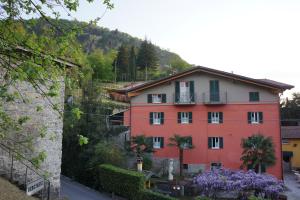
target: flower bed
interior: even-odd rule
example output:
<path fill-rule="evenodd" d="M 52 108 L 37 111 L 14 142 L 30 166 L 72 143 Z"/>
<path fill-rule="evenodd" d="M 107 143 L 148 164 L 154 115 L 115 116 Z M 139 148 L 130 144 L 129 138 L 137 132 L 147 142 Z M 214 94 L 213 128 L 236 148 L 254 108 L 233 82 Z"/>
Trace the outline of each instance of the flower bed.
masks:
<path fill-rule="evenodd" d="M 235 191 L 239 197 L 248 197 L 251 193 L 256 195 L 273 199 L 278 199 L 279 193 L 283 191 L 284 186 L 282 181 L 279 180 L 273 176 L 265 174 L 258 174 L 253 171 L 236 171 L 225 169 L 220 169 L 206 172 L 194 178 L 194 181 L 197 185 L 202 194 L 206 196 L 215 198 L 218 193 L 223 192 L 230 192 Z"/>

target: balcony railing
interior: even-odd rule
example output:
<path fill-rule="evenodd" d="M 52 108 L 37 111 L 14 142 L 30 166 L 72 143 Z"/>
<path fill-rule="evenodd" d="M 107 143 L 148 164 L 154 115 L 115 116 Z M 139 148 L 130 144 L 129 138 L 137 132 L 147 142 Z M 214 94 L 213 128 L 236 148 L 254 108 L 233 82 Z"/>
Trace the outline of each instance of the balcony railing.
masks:
<path fill-rule="evenodd" d="M 208 92 L 204 92 L 203 95 L 203 103 L 209 105 L 219 105 L 226 104 L 227 102 L 227 92 L 222 92 L 214 93 Z"/>
<path fill-rule="evenodd" d="M 185 93 L 175 93 L 174 96 L 174 104 L 181 105 L 186 105 L 195 104 L 196 100 L 196 94 L 194 93 L 187 92 Z"/>

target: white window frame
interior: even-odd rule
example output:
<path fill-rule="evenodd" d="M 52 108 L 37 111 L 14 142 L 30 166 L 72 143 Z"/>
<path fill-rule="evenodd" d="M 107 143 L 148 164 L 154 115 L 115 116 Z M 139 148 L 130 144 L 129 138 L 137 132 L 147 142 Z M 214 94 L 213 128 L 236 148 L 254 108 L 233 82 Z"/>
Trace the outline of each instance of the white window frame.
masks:
<path fill-rule="evenodd" d="M 211 123 L 214 124 L 219 124 L 220 122 L 220 113 L 218 112 L 211 112 Z"/>
<path fill-rule="evenodd" d="M 161 113 L 159 112 L 153 112 L 153 124 L 156 125 L 160 125 L 161 123 Z"/>
<path fill-rule="evenodd" d="M 160 149 L 161 147 L 161 141 L 162 143 L 161 139 L 163 138 L 159 137 L 153 137 L 153 148 L 156 149 Z"/>
<path fill-rule="evenodd" d="M 162 103 L 162 95 L 160 94 L 152 94 L 152 103 Z"/>
<path fill-rule="evenodd" d="M 180 102 L 189 102 L 190 100 L 190 85 L 189 81 L 180 81 L 180 89 L 179 96 L 180 94 L 179 98 Z M 185 88 L 184 91 L 181 89 Z"/>
<path fill-rule="evenodd" d="M 181 118 L 181 124 L 188 124 L 189 122 L 189 112 L 181 112 L 180 116 Z"/>
<path fill-rule="evenodd" d="M 210 164 L 210 168 L 211 170 L 216 169 L 220 169 L 222 167 L 222 163 L 220 162 L 213 162 Z M 214 164 L 219 165 L 221 166 L 213 166 Z"/>
<path fill-rule="evenodd" d="M 260 123 L 260 119 L 259 112 L 250 112 L 251 119 L 250 117 L 251 121 L 251 124 L 259 124 Z"/>
<path fill-rule="evenodd" d="M 220 138 L 218 137 L 211 137 L 211 149 L 220 149 Z"/>

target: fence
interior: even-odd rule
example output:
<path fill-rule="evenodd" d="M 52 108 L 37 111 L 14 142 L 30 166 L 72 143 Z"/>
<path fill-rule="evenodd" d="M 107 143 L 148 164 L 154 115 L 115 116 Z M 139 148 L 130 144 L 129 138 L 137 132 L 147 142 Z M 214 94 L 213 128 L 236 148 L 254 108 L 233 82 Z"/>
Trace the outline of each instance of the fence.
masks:
<path fill-rule="evenodd" d="M 11 180 L 9 181 L 17 185 L 21 189 L 26 191 L 27 195 L 33 195 L 43 200 L 50 200 L 50 182 L 42 173 L 40 169 L 36 168 L 32 162 L 28 160 L 22 155 L 13 149 L 4 144 L 0 143 L 0 175 L 5 178 Z"/>

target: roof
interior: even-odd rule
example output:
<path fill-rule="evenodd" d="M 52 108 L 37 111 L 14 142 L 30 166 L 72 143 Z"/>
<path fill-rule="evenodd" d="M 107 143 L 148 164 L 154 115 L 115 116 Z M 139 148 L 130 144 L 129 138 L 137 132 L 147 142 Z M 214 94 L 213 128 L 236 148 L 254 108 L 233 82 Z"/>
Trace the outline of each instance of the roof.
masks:
<path fill-rule="evenodd" d="M 258 86 L 277 90 L 284 91 L 284 90 L 293 88 L 294 86 L 287 84 L 267 79 L 256 79 L 236 74 L 223 71 L 205 67 L 201 66 L 197 66 L 176 74 L 157 80 L 147 82 L 143 84 L 138 85 L 134 87 L 115 90 L 116 91 L 121 93 L 134 92 L 142 90 L 171 81 L 188 75 L 200 72 L 202 72 L 215 75 L 222 77 L 228 78 L 234 80 L 245 82 L 252 84 L 254 84 Z"/>
<path fill-rule="evenodd" d="M 283 139 L 300 139 L 300 126 L 281 126 L 281 134 Z"/>

